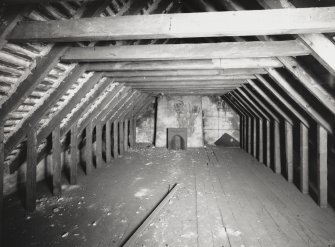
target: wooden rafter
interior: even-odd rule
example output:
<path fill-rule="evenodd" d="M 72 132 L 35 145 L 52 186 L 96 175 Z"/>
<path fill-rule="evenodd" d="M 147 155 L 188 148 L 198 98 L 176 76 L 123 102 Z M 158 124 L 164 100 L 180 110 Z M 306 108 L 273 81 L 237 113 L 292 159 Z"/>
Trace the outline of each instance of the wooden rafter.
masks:
<path fill-rule="evenodd" d="M 335 31 L 335 7 L 325 7 L 321 8 L 283 9 L 259 10 L 231 12 L 227 11 L 223 12 L 216 12 L 194 13 L 150 15 L 144 17 L 140 16 L 130 16 L 99 18 L 88 18 L 75 20 L 40 22 L 24 22 L 17 26 L 11 34 L 9 39 L 17 41 L 27 41 L 60 42 L 114 40 L 151 39 L 205 37 L 232 36 L 269 35 L 284 34 L 324 33 Z M 213 23 L 221 23 L 221 25 L 213 25 Z"/>
<path fill-rule="evenodd" d="M 174 60 L 197 59 L 218 59 L 222 58 L 226 59 L 249 58 L 259 58 L 281 56 L 298 56 L 307 55 L 311 52 L 301 42 L 294 40 L 288 41 L 270 41 L 234 42 L 212 43 L 188 44 L 175 44 L 153 45 L 135 45 L 113 46 L 103 46 L 91 48 L 81 47 L 72 47 L 67 53 L 62 56 L 62 61 L 73 62 L 87 62 L 91 61 L 95 62 L 100 61 L 139 61 L 162 60 Z"/>

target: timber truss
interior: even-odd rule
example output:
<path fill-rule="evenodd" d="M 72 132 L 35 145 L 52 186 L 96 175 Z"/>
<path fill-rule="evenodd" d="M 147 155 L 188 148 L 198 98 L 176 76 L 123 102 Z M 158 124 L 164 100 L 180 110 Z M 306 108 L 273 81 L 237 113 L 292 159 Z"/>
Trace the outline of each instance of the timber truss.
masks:
<path fill-rule="evenodd" d="M 78 147 L 85 144 L 86 174 L 91 173 L 94 162 L 98 168 L 105 162 L 112 163 L 112 152 L 121 155 L 130 147 L 134 145 L 136 120 L 154 100 L 160 94 L 183 95 L 220 95 L 241 117 L 241 146 L 263 163 L 270 167 L 277 173 L 282 173 L 281 158 L 285 157 L 285 176 L 289 182 L 293 182 L 293 128 L 300 128 L 300 158 L 299 162 L 300 188 L 303 193 L 307 193 L 309 188 L 308 166 L 308 147 L 309 129 L 317 129 L 317 181 L 315 191 L 320 206 L 327 206 L 327 137 L 333 136 L 335 109 L 334 91 L 327 90 L 318 78 L 301 65 L 300 57 L 311 56 L 326 69 L 331 76 L 335 76 L 335 47 L 333 34 L 335 30 L 335 7 L 319 7 L 297 8 L 288 0 L 254 0 L 259 9 L 245 11 L 243 5 L 231 0 L 220 1 L 220 7 L 208 0 L 188 1 L 161 0 L 139 1 L 132 0 L 78 1 L 8 0 L 6 5 L 7 21 L 1 24 L 0 49 L 0 187 L 2 192 L 4 172 L 16 173 L 26 161 L 26 208 L 31 211 L 35 209 L 36 195 L 36 166 L 46 155 L 51 155 L 53 167 L 53 190 L 56 195 L 61 192 L 61 152 L 67 149 L 70 153 L 70 183 L 75 184 L 77 180 Z M 285 143 L 280 142 L 280 126 L 285 129 Z M 96 149 L 93 163 L 92 145 L 95 141 Z"/>

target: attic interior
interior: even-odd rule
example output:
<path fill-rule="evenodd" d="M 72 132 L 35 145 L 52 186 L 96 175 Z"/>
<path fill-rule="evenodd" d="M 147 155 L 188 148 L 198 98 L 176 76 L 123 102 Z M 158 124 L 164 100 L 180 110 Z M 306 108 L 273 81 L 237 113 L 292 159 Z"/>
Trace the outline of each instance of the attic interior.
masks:
<path fill-rule="evenodd" d="M 335 15 L 335 2 L 331 0 L 117 0 L 3 0 L 0 7 L 0 246 L 230 246 L 335 246 Z"/>

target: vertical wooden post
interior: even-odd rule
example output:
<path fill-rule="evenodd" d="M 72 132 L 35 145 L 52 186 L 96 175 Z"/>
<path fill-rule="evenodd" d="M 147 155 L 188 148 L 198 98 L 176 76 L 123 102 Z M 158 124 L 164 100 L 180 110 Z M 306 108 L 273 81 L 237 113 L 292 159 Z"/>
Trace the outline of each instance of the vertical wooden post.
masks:
<path fill-rule="evenodd" d="M 105 134 L 106 140 L 106 161 L 108 165 L 111 161 L 111 121 L 109 120 L 107 120 L 106 125 L 106 130 Z"/>
<path fill-rule="evenodd" d="M 249 118 L 250 117 L 246 116 L 244 124 L 244 149 L 247 153 L 248 151 L 248 128 Z"/>
<path fill-rule="evenodd" d="M 61 174 L 62 170 L 61 157 L 61 153 L 60 134 L 60 128 L 61 127 L 57 126 L 56 127 L 52 132 L 52 155 L 53 175 L 53 194 L 58 196 L 61 192 Z"/>
<path fill-rule="evenodd" d="M 121 157 L 124 153 L 124 122 L 123 120 L 119 122 L 119 145 L 120 155 Z"/>
<path fill-rule="evenodd" d="M 71 131 L 70 150 L 71 159 L 70 166 L 70 184 L 75 185 L 73 184 L 77 184 L 77 178 L 78 160 L 78 141 L 77 137 L 78 133 L 77 128 L 77 122 L 75 122 L 71 127 Z"/>
<path fill-rule="evenodd" d="M 3 123 L 0 123 L 0 246 L 2 246 L 3 234 L 3 201 L 4 203 L 3 196 L 4 178 L 4 165 L 5 160 L 4 153 L 4 127 Z"/>
<path fill-rule="evenodd" d="M 137 119 L 135 116 L 133 119 L 134 122 L 133 127 L 133 145 L 137 144 L 136 143 L 136 127 Z"/>
<path fill-rule="evenodd" d="M 244 144 L 244 132 L 243 134 L 244 127 L 243 129 L 244 121 L 244 116 L 242 115 L 240 115 L 240 148 L 243 148 Z"/>
<path fill-rule="evenodd" d="M 267 120 L 266 123 L 266 140 L 267 138 L 266 147 L 266 163 L 267 167 L 270 167 L 271 159 L 271 140 L 270 135 L 271 137 L 270 128 L 271 128 L 270 121 Z"/>
<path fill-rule="evenodd" d="M 128 131 L 129 131 L 128 128 L 129 124 L 128 126 L 128 121 L 129 120 L 125 119 L 124 124 L 124 150 L 127 151 L 128 151 L 128 145 L 129 141 L 128 136 L 129 138 Z"/>
<path fill-rule="evenodd" d="M 130 147 L 133 147 L 134 145 L 134 121 L 132 117 L 129 122 L 129 143 Z"/>
<path fill-rule="evenodd" d="M 248 153 L 251 154 L 252 154 L 252 118 L 250 117 L 247 119 L 249 120 L 248 123 Z"/>
<path fill-rule="evenodd" d="M 258 154 L 259 162 L 262 163 L 264 162 L 263 145 L 263 119 L 260 118 L 259 121 L 259 146 L 258 144 L 259 148 L 259 152 Z"/>
<path fill-rule="evenodd" d="M 279 122 L 275 121 L 274 124 L 275 138 L 274 143 L 275 147 L 274 149 L 275 155 L 274 159 L 275 165 L 275 173 L 280 174 L 281 172 L 281 164 L 280 147 L 280 129 Z"/>
<path fill-rule="evenodd" d="M 113 126 L 113 149 L 114 159 L 117 159 L 118 157 L 118 122 L 116 121 L 114 121 Z"/>
<path fill-rule="evenodd" d="M 86 173 L 87 175 L 91 173 L 92 171 L 93 166 L 92 161 L 92 135 L 93 129 L 92 122 L 90 121 L 87 126 L 86 129 L 86 144 L 85 149 L 86 149 L 85 153 L 86 169 Z"/>
<path fill-rule="evenodd" d="M 300 123 L 300 188 L 303 194 L 308 194 L 309 186 L 309 178 L 308 174 L 309 170 L 308 164 L 309 166 L 309 159 L 308 155 L 309 151 L 308 142 L 308 128 L 302 123 Z"/>
<path fill-rule="evenodd" d="M 258 118 L 254 117 L 253 128 L 253 157 L 255 157 L 256 159 L 257 155 L 257 147 L 256 149 L 257 145 L 257 119 Z"/>
<path fill-rule="evenodd" d="M 27 161 L 26 182 L 26 203 L 25 201 L 27 211 L 32 212 L 35 210 L 36 206 L 36 178 L 37 156 L 37 138 L 36 133 L 35 126 L 31 126 L 27 131 L 28 131 L 27 136 Z"/>
<path fill-rule="evenodd" d="M 96 126 L 96 166 L 97 168 L 101 168 L 102 166 L 102 124 L 100 121 Z"/>
<path fill-rule="evenodd" d="M 293 128 L 291 124 L 289 122 L 285 121 L 285 129 L 286 153 L 286 160 L 287 176 L 288 182 L 293 182 Z"/>
<path fill-rule="evenodd" d="M 327 175 L 327 148 L 328 136 L 327 132 L 323 126 L 319 125 L 318 124 L 317 131 L 317 174 L 319 195 L 318 196 L 318 202 L 320 207 L 326 207 L 328 206 L 328 202 L 327 195 L 328 191 L 327 184 L 328 186 Z"/>

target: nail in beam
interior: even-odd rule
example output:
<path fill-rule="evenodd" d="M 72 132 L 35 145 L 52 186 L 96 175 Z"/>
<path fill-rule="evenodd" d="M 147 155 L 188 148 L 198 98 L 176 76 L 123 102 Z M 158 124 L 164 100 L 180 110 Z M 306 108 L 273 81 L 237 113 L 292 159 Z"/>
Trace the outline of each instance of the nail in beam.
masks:
<path fill-rule="evenodd" d="M 308 168 L 309 161 L 308 152 L 308 128 L 302 123 L 300 123 L 300 188 L 303 194 L 308 194 L 309 180 L 308 173 L 309 166 Z"/>
<path fill-rule="evenodd" d="M 57 126 L 56 127 L 52 132 L 52 156 L 53 176 L 53 194 L 58 196 L 61 192 L 61 173 L 62 169 L 61 164 L 61 153 L 60 134 L 60 128 L 61 127 Z"/>
<path fill-rule="evenodd" d="M 28 129 L 27 138 L 27 165 L 26 170 L 27 168 L 26 177 L 26 200 L 25 202 L 27 211 L 32 212 L 35 210 L 36 206 L 36 177 L 37 155 L 37 142 L 36 131 L 34 126 L 32 126 Z"/>
<path fill-rule="evenodd" d="M 92 133 L 93 131 L 92 122 L 89 122 L 86 128 L 86 144 L 85 149 L 86 149 L 85 153 L 86 169 L 86 173 L 87 175 L 91 173 L 92 171 L 93 166 L 92 161 Z"/>
<path fill-rule="evenodd" d="M 96 126 L 96 166 L 97 168 L 101 168 L 102 166 L 102 124 L 100 121 Z"/>
<path fill-rule="evenodd" d="M 116 159 L 117 159 L 119 155 L 118 154 L 118 121 L 114 121 L 113 124 L 113 158 Z"/>
<path fill-rule="evenodd" d="M 77 122 L 75 122 L 71 127 L 71 132 L 70 151 L 71 155 L 70 172 L 70 184 L 75 185 L 73 184 L 77 184 L 77 178 L 78 160 L 78 148 L 77 129 Z"/>
<path fill-rule="evenodd" d="M 108 165 L 111 161 L 111 121 L 109 120 L 107 120 L 106 125 L 106 133 L 105 131 L 106 139 L 106 162 Z"/>
<path fill-rule="evenodd" d="M 327 139 L 328 135 L 327 131 L 323 126 L 319 125 L 318 124 L 317 131 L 317 172 L 318 188 L 319 192 L 318 197 L 318 203 L 320 207 L 327 207 L 328 203 L 327 198 L 327 190 L 328 192 L 327 183 Z"/>

